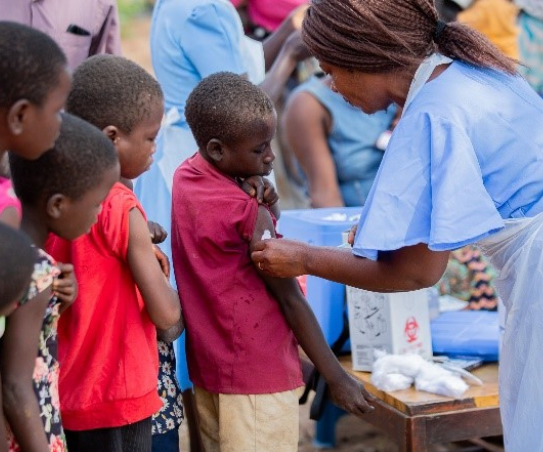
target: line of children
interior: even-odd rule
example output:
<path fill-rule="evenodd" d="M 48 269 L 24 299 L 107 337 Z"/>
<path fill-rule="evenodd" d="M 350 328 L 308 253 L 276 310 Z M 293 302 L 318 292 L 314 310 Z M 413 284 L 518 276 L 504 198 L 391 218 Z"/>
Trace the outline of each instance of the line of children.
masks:
<path fill-rule="evenodd" d="M 121 57 L 95 56 L 78 67 L 73 76 L 73 88 L 67 100 L 67 110 L 100 128 L 115 146 L 120 161 L 121 181 L 115 184 L 104 202 L 98 221 L 85 236 L 71 243 L 56 238 L 49 248 L 53 256 L 74 264 L 80 287 L 78 299 L 62 318 L 59 325 L 59 355 L 62 361 L 60 380 L 60 403 L 70 452 L 95 451 L 151 451 L 151 416 L 162 407 L 157 391 L 158 358 L 157 345 L 157 329 L 164 331 L 176 326 L 181 333 L 179 300 L 157 260 L 143 209 L 127 184 L 149 168 L 154 150 L 154 140 L 158 132 L 163 114 L 163 97 L 159 84 L 137 64 Z"/>
<path fill-rule="evenodd" d="M 184 330 L 179 297 L 168 283 L 169 263 L 151 241 L 154 234 L 129 182 L 149 168 L 164 109 L 162 92 L 157 82 L 139 66 L 121 57 L 100 56 L 89 59 L 76 70 L 66 107 L 70 114 L 60 115 L 71 85 L 65 58 L 57 45 L 43 34 L 20 25 L 0 23 L 0 85 L 10 89 L 0 89 L 0 151 L 11 150 L 10 164 L 15 192 L 22 204 L 21 226 L 39 251 L 27 296 L 9 319 L 1 345 L 0 367 L 2 372 L 4 412 L 8 420 L 9 450 L 34 452 L 61 451 L 150 452 L 153 446 L 151 416 L 165 421 L 165 431 L 175 433 L 183 410 L 162 401 L 158 391 L 179 403 L 174 380 L 167 375 L 173 358 L 171 346 L 157 343 L 157 335 L 169 344 Z M 348 411 L 359 415 L 370 410 L 368 393 L 343 371 L 332 354 L 295 280 L 270 279 L 253 266 L 248 253 L 266 230 L 275 237 L 276 193 L 261 177 L 270 173 L 274 156 L 270 147 L 277 121 L 271 100 L 258 88 L 237 75 L 221 73 L 204 80 L 191 95 L 186 113 L 201 152 L 177 170 L 174 204 L 175 275 L 187 311 L 191 375 L 198 387 L 196 393 L 207 450 L 297 450 L 298 416 L 296 389 L 302 385 L 298 341 L 329 384 L 333 400 Z M 160 436 L 153 450 L 177 450 L 177 435 Z M 159 369 L 159 351 L 168 359 Z M 231 419 L 223 410 L 232 407 L 236 413 Z M 0 435 L 0 452 L 6 444 Z M 42 251 L 46 245 L 53 258 Z"/>
<path fill-rule="evenodd" d="M 358 415 L 372 410 L 367 401 L 372 399 L 359 383 L 345 373 L 328 346 L 312 312 L 295 280 L 269 278 L 251 262 L 250 253 L 251 247 L 265 235 L 275 237 L 275 218 L 269 206 L 257 202 L 241 190 L 237 179 L 270 174 L 275 156 L 270 146 L 276 130 L 276 114 L 272 102 L 264 92 L 241 76 L 224 72 L 205 77 L 189 96 L 185 113 L 200 151 L 180 166 L 174 176 L 172 211 L 172 245 L 174 269 L 187 327 L 187 354 L 190 377 L 194 383 L 202 438 L 207 452 L 254 451 L 296 451 L 298 444 L 298 400 L 296 389 L 302 386 L 301 366 L 297 346 L 298 342 L 329 384 L 332 398 L 338 406 Z"/>
<path fill-rule="evenodd" d="M 56 264 L 47 256 L 41 253 L 35 270 L 31 296 L 26 297 L 31 308 L 21 309 L 8 326 L 8 333 L 3 341 L 2 368 L 6 376 L 8 400 L 5 406 L 6 412 L 13 411 L 10 448 L 34 451 L 64 450 L 65 446 L 60 423 L 56 373 L 58 366 L 56 360 L 56 323 L 60 309 L 59 300 L 65 299 L 72 301 L 75 296 L 74 280 L 69 274 L 74 268 L 70 265 Z M 0 49 L 4 62 L 9 62 L 2 74 L 2 80 L 10 90 L 2 90 L 0 110 L 6 121 L 2 123 L 1 134 L 2 156 L 7 148 L 18 151 L 25 157 L 35 159 L 52 146 L 59 133 L 60 122 L 59 111 L 63 108 L 70 85 L 70 78 L 65 69 L 66 60 L 57 45 L 43 34 L 26 27 L 3 22 L 0 26 Z M 9 215 L 3 215 L 2 220 L 18 224 L 20 220 L 20 203 L 13 197 L 9 179 L 2 178 L 2 204 Z M 37 228 L 43 230 L 48 224 L 35 212 L 27 214 L 30 218 L 23 226 L 36 233 L 33 221 L 39 223 Z M 64 163 L 56 166 L 56 170 L 63 169 L 64 180 L 74 168 Z M 29 333 L 23 341 L 18 335 L 24 325 L 28 328 L 27 332 L 36 331 L 36 335 Z M 86 170 L 95 176 L 99 173 L 92 161 Z M 33 371 L 36 394 L 32 389 L 32 378 L 24 378 L 25 374 L 32 376 Z M 19 181 L 19 190 L 25 194 L 25 181 Z M 86 218 L 85 214 L 93 211 L 86 208 L 80 214 L 80 219 Z M 61 146 L 66 140 L 65 133 L 56 144 Z M 17 405 L 19 401 L 26 402 L 31 406 L 22 404 L 17 414 Z M 0 450 L 6 450 L 7 443 L 3 439 Z M 68 132 L 73 138 L 80 136 L 72 130 Z M 34 356 L 38 350 L 38 333 L 40 337 L 38 359 Z M 130 109 L 142 107 L 132 102 Z M 18 413 L 31 419 L 16 418 Z M 39 242 L 45 241 L 43 234 L 39 234 Z M 50 176 L 54 178 L 57 172 L 51 171 Z M 16 357 L 20 358 L 19 367 L 15 361 Z M 100 135 L 103 141 L 109 142 L 104 136 Z M 36 190 L 35 195 L 40 197 L 40 191 Z M 16 433 L 19 445 L 12 433 Z M 75 150 L 82 146 L 72 146 Z M 12 159 L 16 167 L 18 161 Z M 29 64 L 32 58 L 35 65 Z M 69 217 L 69 211 L 63 218 Z M 42 435 L 43 429 L 48 434 Z M 41 291 L 36 297 L 32 295 Z"/>

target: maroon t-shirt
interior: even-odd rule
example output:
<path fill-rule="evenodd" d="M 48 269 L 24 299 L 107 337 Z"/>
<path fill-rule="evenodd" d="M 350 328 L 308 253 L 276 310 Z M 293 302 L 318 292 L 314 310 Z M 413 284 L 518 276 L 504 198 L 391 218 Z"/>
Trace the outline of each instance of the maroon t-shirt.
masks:
<path fill-rule="evenodd" d="M 233 179 L 220 172 L 198 153 L 178 167 L 174 176 L 172 200 L 172 252 L 175 275 L 186 323 L 187 338 L 186 342 L 189 376 L 195 385 L 213 393 L 238 394 L 257 394 L 281 392 L 294 389 L 302 385 L 301 369 L 296 341 L 276 301 L 257 272 L 250 258 L 249 247 L 258 214 L 258 202 L 244 193 Z"/>

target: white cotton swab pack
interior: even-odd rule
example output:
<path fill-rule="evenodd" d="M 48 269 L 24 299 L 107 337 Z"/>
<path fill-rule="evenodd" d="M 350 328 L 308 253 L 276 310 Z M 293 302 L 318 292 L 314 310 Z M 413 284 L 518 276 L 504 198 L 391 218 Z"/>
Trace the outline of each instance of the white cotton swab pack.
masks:
<path fill-rule="evenodd" d="M 457 368 L 446 368 L 441 365 L 430 362 L 418 355 L 413 354 L 397 355 L 389 355 L 381 351 L 375 351 L 376 359 L 373 365 L 371 382 L 379 389 L 387 392 L 409 388 L 414 382 L 416 389 L 449 397 L 460 397 L 470 386 L 460 377 L 462 376 L 471 383 L 478 385 L 482 384 L 481 380 L 464 370 Z"/>

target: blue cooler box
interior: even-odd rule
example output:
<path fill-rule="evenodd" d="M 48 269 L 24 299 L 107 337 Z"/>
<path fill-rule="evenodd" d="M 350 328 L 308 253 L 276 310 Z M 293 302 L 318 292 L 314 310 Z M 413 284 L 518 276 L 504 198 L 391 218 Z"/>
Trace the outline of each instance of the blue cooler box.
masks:
<path fill-rule="evenodd" d="M 332 208 L 288 210 L 282 212 L 278 227 L 279 232 L 286 238 L 302 241 L 312 245 L 329 246 L 338 246 L 342 244 L 342 233 L 349 230 L 358 220 L 362 207 L 347 207 L 343 208 Z M 339 336 L 343 328 L 343 312 L 346 308 L 345 299 L 345 286 L 313 276 L 307 276 L 307 299 L 318 321 L 329 344 L 333 343 Z M 350 351 L 350 344 L 346 344 L 344 351 Z"/>
<path fill-rule="evenodd" d="M 452 357 L 477 357 L 487 361 L 497 361 L 499 357 L 499 325 L 497 312 L 479 311 L 457 311 L 443 313 L 431 321 L 432 346 L 434 354 L 443 354 Z"/>

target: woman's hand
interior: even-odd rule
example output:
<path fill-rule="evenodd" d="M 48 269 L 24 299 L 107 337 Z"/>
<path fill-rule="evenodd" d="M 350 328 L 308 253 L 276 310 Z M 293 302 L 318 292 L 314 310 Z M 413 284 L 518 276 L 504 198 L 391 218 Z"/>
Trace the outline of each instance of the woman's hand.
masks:
<path fill-rule="evenodd" d="M 54 280 L 52 287 L 54 293 L 61 302 L 60 308 L 60 312 L 64 311 L 74 302 L 77 297 L 78 289 L 78 284 L 75 276 L 73 264 L 56 263 L 61 272 L 59 276 Z"/>
<path fill-rule="evenodd" d="M 254 247 L 251 257 L 260 270 L 274 277 L 289 278 L 296 277 L 307 273 L 305 264 L 307 247 L 305 243 L 296 241 L 281 239 L 269 239 L 257 242 Z"/>
<path fill-rule="evenodd" d="M 303 61 L 311 56 L 308 49 L 305 45 L 302 39 L 302 35 L 300 30 L 296 30 L 291 33 L 286 40 L 284 44 L 284 49 L 287 53 L 295 62 L 299 62 Z"/>
<path fill-rule="evenodd" d="M 349 232 L 348 239 L 348 243 L 352 246 L 350 247 L 354 246 L 354 242 L 358 224 L 356 224 L 352 226 Z"/>

